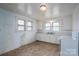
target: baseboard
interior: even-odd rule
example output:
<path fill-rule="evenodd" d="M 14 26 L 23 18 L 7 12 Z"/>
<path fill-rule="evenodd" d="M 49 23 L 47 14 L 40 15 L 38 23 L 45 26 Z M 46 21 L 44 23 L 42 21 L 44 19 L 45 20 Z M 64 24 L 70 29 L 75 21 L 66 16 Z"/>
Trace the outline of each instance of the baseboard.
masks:
<path fill-rule="evenodd" d="M 23 46 L 28 45 L 35 42 L 35 41 L 38 42 L 42 42 L 51 44 L 56 45 L 60 45 L 58 44 L 52 43 L 43 41 L 37 40 L 34 41 L 24 45 L 22 45 L 14 49 L 10 50 L 6 52 L 1 53 L 0 56 L 2 56 L 7 53 L 11 51 L 13 51 Z"/>
<path fill-rule="evenodd" d="M 0 55 L 1 56 L 4 54 L 14 50 L 22 46 L 19 46 L 13 49 L 7 50 L 2 52 Z"/>
<path fill-rule="evenodd" d="M 34 42 L 36 41 L 34 41 L 20 46 L 18 47 L 5 52 L 2 52 L 0 55 L 0 56 L 4 56 L 2 55 L 5 54 L 11 51 L 13 51 L 23 46 L 28 45 Z"/>
<path fill-rule="evenodd" d="M 49 42 L 38 40 L 35 41 L 39 42 L 43 42 L 51 44 L 60 45 L 58 44 Z"/>

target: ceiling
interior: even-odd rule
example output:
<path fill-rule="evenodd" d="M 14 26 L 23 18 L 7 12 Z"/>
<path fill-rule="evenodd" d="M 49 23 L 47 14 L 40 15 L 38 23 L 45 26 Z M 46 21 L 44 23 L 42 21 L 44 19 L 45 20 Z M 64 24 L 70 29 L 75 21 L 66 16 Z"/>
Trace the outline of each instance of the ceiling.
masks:
<path fill-rule="evenodd" d="M 72 14 L 74 10 L 76 5 L 78 4 L 74 3 L 47 3 L 47 7 L 48 7 L 47 11 L 43 12 L 44 11 L 40 11 L 40 3 L 0 3 L 0 8 L 6 9 L 6 10 L 20 14 L 25 16 L 29 16 L 38 20 L 45 19 L 46 18 L 50 18 L 62 16 L 68 15 Z"/>

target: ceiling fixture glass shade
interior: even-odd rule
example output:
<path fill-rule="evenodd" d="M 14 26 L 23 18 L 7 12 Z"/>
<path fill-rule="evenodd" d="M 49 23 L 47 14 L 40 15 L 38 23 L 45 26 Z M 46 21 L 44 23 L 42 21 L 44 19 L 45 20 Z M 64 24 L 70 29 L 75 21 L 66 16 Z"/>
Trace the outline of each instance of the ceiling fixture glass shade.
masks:
<path fill-rule="evenodd" d="M 46 11 L 47 9 L 47 5 L 45 4 L 41 4 L 40 7 L 41 12 L 42 11 Z"/>

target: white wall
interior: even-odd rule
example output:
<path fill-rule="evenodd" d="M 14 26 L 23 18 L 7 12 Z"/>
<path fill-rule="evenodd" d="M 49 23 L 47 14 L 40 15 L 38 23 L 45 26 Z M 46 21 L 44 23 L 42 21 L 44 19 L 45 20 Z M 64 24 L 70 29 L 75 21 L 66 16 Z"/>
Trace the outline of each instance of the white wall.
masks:
<path fill-rule="evenodd" d="M 72 31 L 72 37 L 74 41 L 76 52 L 77 50 L 77 55 L 79 55 L 79 4 L 77 4 L 77 5 L 74 12 L 73 13 L 73 17 L 72 26 L 73 24 Z"/>
<path fill-rule="evenodd" d="M 31 22 L 32 20 L 34 24 L 33 25 L 33 30 L 29 32 L 25 31 L 17 31 L 16 28 L 16 16 L 19 18 L 27 20 L 30 20 L 25 17 L 11 12 L 1 9 L 0 10 L 0 54 L 1 54 L 8 51 L 15 49 L 21 46 L 22 45 L 30 43 L 36 40 L 34 38 L 36 34 L 36 21 L 35 20 L 30 18 Z"/>
<path fill-rule="evenodd" d="M 59 42 L 58 38 L 63 35 L 70 35 L 71 36 L 72 35 L 71 30 L 72 32 L 72 15 L 68 15 L 66 16 L 60 17 L 53 19 L 55 22 L 59 22 L 60 26 L 60 32 L 56 33 L 55 31 L 55 34 L 47 34 L 45 30 L 44 31 L 44 26 L 41 26 L 45 24 L 44 23 L 50 20 L 44 20 L 38 21 L 38 29 L 42 30 L 41 31 L 41 33 L 38 33 L 37 36 L 37 40 L 48 42 L 53 43 L 59 44 Z M 63 26 L 62 27 L 62 25 L 63 25 Z"/>
<path fill-rule="evenodd" d="M 78 26 L 79 20 L 79 4 L 78 4 L 75 9 L 72 15 L 72 36 L 71 41 L 69 37 L 68 40 L 66 36 L 66 40 L 64 37 L 61 41 L 61 57 L 62 55 L 65 56 L 78 56 L 79 51 L 78 50 L 78 44 L 79 36 L 78 38 L 79 34 L 78 35 L 79 31 L 79 24 Z"/>
<path fill-rule="evenodd" d="M 79 32 L 79 4 L 77 4 L 75 11 L 73 13 L 73 29 L 72 27 L 73 31 Z"/>

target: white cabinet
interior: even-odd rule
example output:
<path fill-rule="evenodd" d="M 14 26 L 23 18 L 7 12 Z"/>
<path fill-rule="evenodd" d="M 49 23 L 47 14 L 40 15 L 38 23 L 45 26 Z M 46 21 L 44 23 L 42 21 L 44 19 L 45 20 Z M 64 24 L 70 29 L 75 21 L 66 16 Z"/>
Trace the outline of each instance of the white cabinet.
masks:
<path fill-rule="evenodd" d="M 76 48 L 77 47 L 76 43 L 77 45 L 77 41 L 72 39 L 72 36 L 63 36 L 61 40 L 61 48 L 60 55 L 63 56 L 77 56 L 78 54 L 78 52 Z"/>
<path fill-rule="evenodd" d="M 52 43 L 59 44 L 59 41 L 55 35 L 43 33 L 38 33 L 37 36 L 36 40 L 37 38 L 37 40 L 47 42 Z"/>

